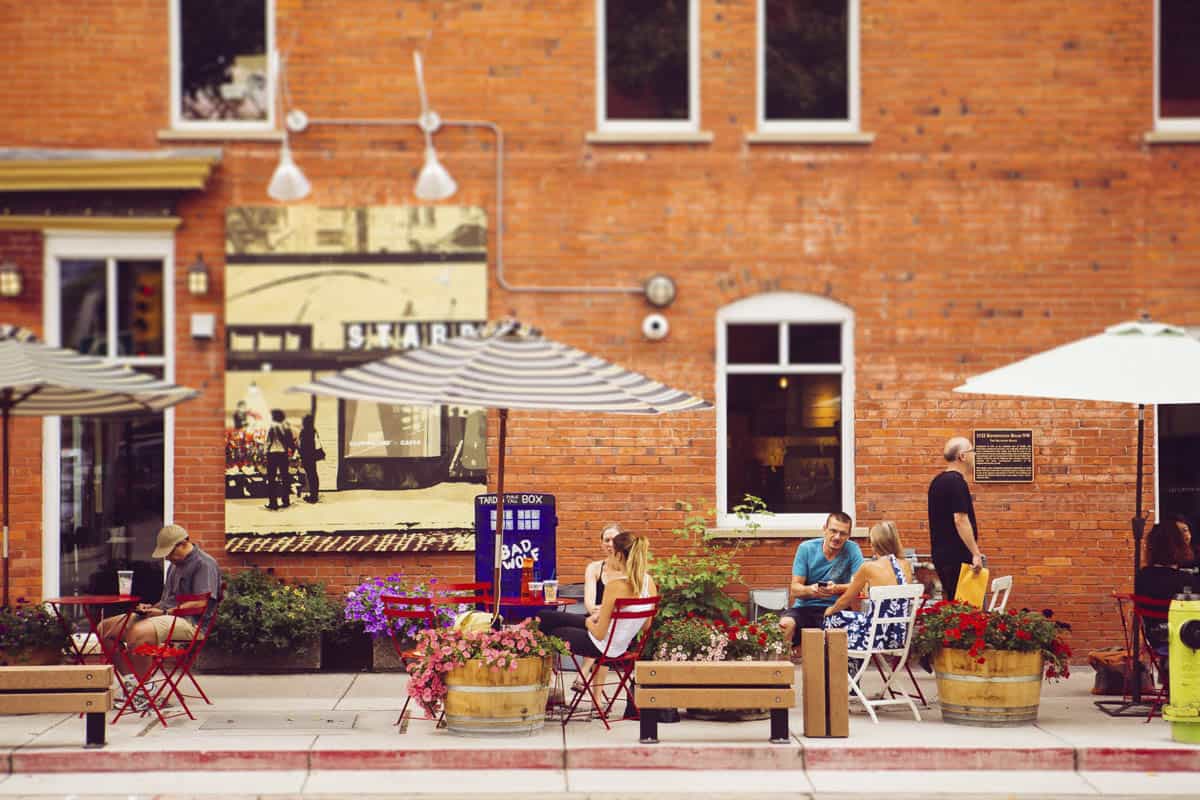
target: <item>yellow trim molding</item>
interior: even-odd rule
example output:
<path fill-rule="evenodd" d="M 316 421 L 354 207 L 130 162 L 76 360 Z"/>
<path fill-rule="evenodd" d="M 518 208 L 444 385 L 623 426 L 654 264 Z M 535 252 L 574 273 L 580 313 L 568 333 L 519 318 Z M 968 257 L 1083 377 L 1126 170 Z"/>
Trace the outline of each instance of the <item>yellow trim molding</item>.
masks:
<path fill-rule="evenodd" d="M 60 229 L 117 232 L 153 232 L 172 231 L 178 228 L 182 219 L 174 216 L 155 217 L 58 216 L 44 215 L 0 215 L 0 230 L 35 230 Z"/>
<path fill-rule="evenodd" d="M 174 189 L 178 190 L 203 189 L 220 155 L 218 151 L 210 155 L 149 153 L 110 158 L 97 157 L 87 158 L 58 157 L 50 158 L 28 157 L 0 158 L 0 191 L 53 191 Z"/>

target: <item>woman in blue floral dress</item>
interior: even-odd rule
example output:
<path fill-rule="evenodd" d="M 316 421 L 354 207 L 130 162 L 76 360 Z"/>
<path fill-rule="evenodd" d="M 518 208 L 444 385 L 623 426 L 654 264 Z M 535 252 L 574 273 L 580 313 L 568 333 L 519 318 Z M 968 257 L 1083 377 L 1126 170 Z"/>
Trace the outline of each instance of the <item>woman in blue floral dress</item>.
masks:
<path fill-rule="evenodd" d="M 825 613 L 824 629 L 843 629 L 847 630 L 849 650 L 867 650 L 871 618 L 871 602 L 863 601 L 861 610 L 850 609 L 859 602 L 859 596 L 871 587 L 901 585 L 913 582 L 911 566 L 903 554 L 902 544 L 894 521 L 883 521 L 870 528 L 869 536 L 874 558 L 864 562 L 854 575 L 847 589 Z M 889 624 L 880 628 L 876 635 L 875 648 L 888 649 L 903 647 L 906 628 L 904 624 Z M 907 611 L 908 600 L 885 600 L 882 612 L 885 616 L 904 616 Z M 850 672 L 856 674 L 860 665 L 857 659 L 851 659 Z"/>

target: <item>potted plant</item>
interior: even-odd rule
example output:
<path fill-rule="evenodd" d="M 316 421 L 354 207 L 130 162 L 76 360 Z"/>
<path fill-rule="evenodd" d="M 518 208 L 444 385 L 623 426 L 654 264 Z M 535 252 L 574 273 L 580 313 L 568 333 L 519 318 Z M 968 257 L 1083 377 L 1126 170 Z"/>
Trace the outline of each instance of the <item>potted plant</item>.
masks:
<path fill-rule="evenodd" d="M 561 639 L 540 632 L 536 619 L 531 618 L 500 629 L 467 630 L 451 627 L 428 628 L 417 634 L 409 667 L 408 693 L 432 718 L 444 709 L 447 729 L 452 733 L 471 735 L 502 732 L 531 733 L 543 727 L 553 659 L 569 651 Z"/>
<path fill-rule="evenodd" d="M 0 666 L 35 666 L 59 664 L 68 642 L 67 634 L 58 618 L 45 605 L 28 603 L 24 598 L 17 598 L 16 604 L 10 607 L 0 606 Z"/>
<path fill-rule="evenodd" d="M 425 582 L 420 581 L 408 582 L 403 575 L 396 573 L 383 578 L 379 577 L 366 580 L 347 593 L 344 603 L 344 619 L 349 622 L 359 623 L 365 633 L 372 637 L 372 670 L 377 671 L 403 671 L 404 667 L 399 660 L 391 637 L 396 634 L 405 642 L 411 643 L 419 632 L 428 626 L 422 619 L 388 618 L 384 615 L 384 605 L 381 598 L 385 595 L 407 597 L 431 597 L 437 588 L 438 578 L 432 578 Z M 435 627 L 442 628 L 451 626 L 459 613 L 472 607 L 456 605 L 436 605 L 434 609 Z"/>
<path fill-rule="evenodd" d="M 259 672 L 305 671 L 319 669 L 321 661 L 321 635 L 335 626 L 338 608 L 326 595 L 323 583 L 283 582 L 268 571 L 252 568 L 225 579 L 226 589 L 219 606 L 213 631 L 201 654 L 199 666 L 204 671 Z"/>
<path fill-rule="evenodd" d="M 1047 612 L 1016 611 L 986 612 L 960 602 L 942 601 L 918 612 L 911 650 L 922 656 L 932 655 L 944 721 L 960 724 L 991 726 L 1024 724 L 1036 721 L 1042 679 L 1068 678 L 1071 651 L 1064 638 L 1065 625 L 1055 622 Z"/>

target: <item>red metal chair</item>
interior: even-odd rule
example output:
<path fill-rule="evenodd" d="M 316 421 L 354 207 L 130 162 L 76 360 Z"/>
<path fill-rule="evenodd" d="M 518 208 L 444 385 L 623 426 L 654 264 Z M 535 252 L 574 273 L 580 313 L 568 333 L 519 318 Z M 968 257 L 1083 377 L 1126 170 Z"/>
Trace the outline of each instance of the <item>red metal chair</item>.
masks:
<path fill-rule="evenodd" d="M 459 583 L 442 584 L 437 586 L 434 599 L 435 605 L 461 605 L 486 606 L 492 601 L 492 582 L 487 581 L 483 582 Z"/>
<path fill-rule="evenodd" d="M 615 601 L 609 630 L 601 655 L 593 660 L 591 669 L 585 673 L 578 655 L 572 652 L 571 657 L 577 672 L 583 680 L 583 686 L 575 690 L 572 699 L 562 720 L 564 726 L 572 719 L 585 694 L 589 696 L 595 710 L 607 730 L 611 728 L 608 719 L 608 715 L 616 701 L 624 694 L 627 702 L 634 702 L 630 692 L 635 664 L 640 657 L 649 637 L 645 635 L 658 610 L 662 598 L 654 596 L 646 598 L 623 598 Z M 612 656 L 608 654 L 620 620 L 643 620 L 642 629 L 624 653 Z M 617 689 L 605 705 L 597 699 L 596 677 L 602 667 L 610 669 L 618 678 Z"/>
<path fill-rule="evenodd" d="M 177 595 L 177 606 L 168 613 L 172 621 L 164 642 L 157 644 L 143 644 L 136 647 L 133 653 L 151 658 L 151 666 L 144 676 L 133 673 L 138 685 L 135 690 L 127 692 L 124 702 L 113 720 L 115 724 L 127 711 L 137 711 L 139 695 L 148 701 L 145 708 L 140 710 L 141 717 L 152 711 L 166 728 L 166 717 L 187 715 L 191 719 L 195 719 L 187 703 L 187 697 L 203 699 L 207 704 L 212 704 L 192 673 L 192 668 L 210 633 L 216 617 L 215 609 L 205 618 L 211 596 L 208 592 L 199 594 Z M 175 633 L 178 620 L 185 617 L 194 618 L 192 635 L 186 638 L 177 638 Z M 182 713 L 164 715 L 161 709 L 173 694 L 182 708 Z M 198 696 L 186 695 L 178 688 L 185 676 L 199 692 Z M 152 692 L 149 685 L 160 675 L 162 683 Z"/>
<path fill-rule="evenodd" d="M 1150 703 L 1150 711 L 1146 719 L 1147 723 L 1157 714 L 1161 714 L 1161 708 L 1169 699 L 1168 695 L 1167 674 L 1165 662 L 1166 656 L 1158 652 L 1150 641 L 1145 629 L 1147 621 L 1161 621 L 1166 623 L 1171 600 L 1156 598 L 1134 594 L 1130 596 L 1133 609 L 1134 620 L 1133 625 L 1134 635 L 1142 635 L 1141 652 L 1145 653 L 1155 676 L 1153 699 L 1143 698 L 1144 702 Z M 1140 675 L 1134 675 L 1135 680 L 1140 679 Z"/>
<path fill-rule="evenodd" d="M 414 597 L 391 595 L 381 595 L 380 599 L 383 605 L 383 613 L 388 622 L 389 635 L 399 660 L 407 673 L 409 661 L 415 656 L 411 649 L 404 649 L 403 642 L 394 620 L 418 620 L 423 622 L 425 628 L 432 627 L 435 621 L 434 598 L 427 596 Z M 412 697 L 406 693 L 406 697 L 398 718 L 394 724 L 399 725 L 403 720 Z"/>

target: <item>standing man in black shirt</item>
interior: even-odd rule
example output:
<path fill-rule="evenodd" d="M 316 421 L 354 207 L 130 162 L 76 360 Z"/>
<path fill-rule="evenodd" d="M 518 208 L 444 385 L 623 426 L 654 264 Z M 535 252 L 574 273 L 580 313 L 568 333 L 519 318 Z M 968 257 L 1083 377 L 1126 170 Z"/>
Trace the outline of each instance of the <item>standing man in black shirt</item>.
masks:
<path fill-rule="evenodd" d="M 968 470 L 973 469 L 975 458 L 973 445 L 965 437 L 955 437 L 947 441 L 943 454 L 947 465 L 944 471 L 931 481 L 928 491 L 928 512 L 932 559 L 943 588 L 943 597 L 951 601 L 955 595 L 961 564 L 968 563 L 977 571 L 983 566 L 984 557 L 978 545 L 978 530 L 973 503 L 967 481 Z"/>

